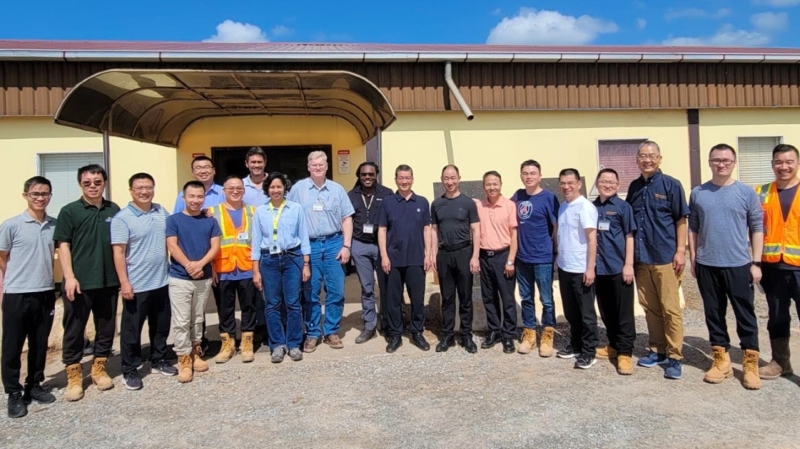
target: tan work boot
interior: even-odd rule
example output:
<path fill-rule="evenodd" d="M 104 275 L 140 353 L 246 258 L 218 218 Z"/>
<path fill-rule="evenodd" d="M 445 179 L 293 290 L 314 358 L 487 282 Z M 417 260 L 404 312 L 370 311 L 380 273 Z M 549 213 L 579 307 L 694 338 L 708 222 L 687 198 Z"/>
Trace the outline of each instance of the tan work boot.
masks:
<path fill-rule="evenodd" d="M 177 379 L 180 383 L 187 383 L 193 380 L 192 354 L 186 354 L 188 355 L 178 356 L 178 369 L 179 371 Z"/>
<path fill-rule="evenodd" d="M 199 372 L 203 372 L 208 371 L 209 367 L 207 363 L 201 358 L 203 353 L 200 342 L 192 342 L 192 351 L 191 355 L 193 366 L 193 371 Z"/>
<path fill-rule="evenodd" d="M 65 394 L 65 399 L 71 402 L 80 400 L 84 397 L 82 369 L 82 367 L 80 363 L 70 365 L 66 366 L 66 374 L 68 383 Z"/>
<path fill-rule="evenodd" d="M 522 340 L 517 352 L 521 354 L 529 354 L 537 345 L 537 334 L 535 329 L 523 328 Z"/>
<path fill-rule="evenodd" d="M 247 363 L 254 361 L 254 349 L 253 345 L 254 333 L 252 332 L 243 332 L 240 350 L 241 352 L 241 358 L 242 362 Z"/>
<path fill-rule="evenodd" d="M 226 363 L 228 361 L 234 356 L 236 351 L 235 346 L 235 341 L 229 334 L 225 333 L 220 334 L 222 345 L 220 351 L 215 358 L 215 362 L 218 364 Z"/>
<path fill-rule="evenodd" d="M 541 338 L 539 342 L 539 353 L 540 357 L 550 357 L 553 355 L 554 327 L 545 327 L 542 333 Z"/>
<path fill-rule="evenodd" d="M 601 359 L 614 359 L 618 357 L 617 351 L 609 346 L 605 346 L 603 347 L 598 347 L 596 350 L 596 358 Z"/>
<path fill-rule="evenodd" d="M 775 339 L 771 340 L 772 358 L 771 362 L 767 365 L 759 369 L 759 378 L 766 380 L 773 380 L 779 377 L 793 374 L 790 358 L 789 338 L 784 338 L 780 339 Z"/>
<path fill-rule="evenodd" d="M 633 365 L 632 360 L 630 355 L 619 355 L 616 357 L 617 363 L 617 373 L 621 375 L 629 375 L 633 374 Z"/>
<path fill-rule="evenodd" d="M 106 369 L 107 357 L 95 357 L 91 370 L 91 378 L 97 389 L 103 391 L 108 390 L 114 387 L 113 380 L 107 375 Z"/>
<path fill-rule="evenodd" d="M 742 364 L 743 368 L 742 385 L 745 388 L 749 390 L 757 390 L 761 389 L 762 383 L 758 373 L 759 352 L 754 350 L 745 350 L 744 352 Z"/>
<path fill-rule="evenodd" d="M 733 371 L 731 365 L 730 357 L 725 348 L 718 346 L 712 346 L 712 355 L 713 361 L 709 370 L 707 371 L 703 380 L 708 383 L 717 384 L 722 383 L 727 378 L 733 377 Z"/>

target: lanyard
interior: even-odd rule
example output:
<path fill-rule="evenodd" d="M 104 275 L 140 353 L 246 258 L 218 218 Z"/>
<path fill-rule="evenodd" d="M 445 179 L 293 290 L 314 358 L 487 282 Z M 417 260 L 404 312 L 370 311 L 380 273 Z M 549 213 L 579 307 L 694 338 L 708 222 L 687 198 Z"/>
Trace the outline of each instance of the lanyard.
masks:
<path fill-rule="evenodd" d="M 277 210 L 277 214 L 274 213 L 274 208 L 272 202 L 269 203 L 270 209 L 269 209 L 273 216 L 273 227 L 272 238 L 273 242 L 277 242 L 278 230 L 278 225 L 279 221 L 282 211 L 285 206 L 286 202 L 285 199 Z"/>
<path fill-rule="evenodd" d="M 370 208 L 373 203 L 375 198 L 375 194 L 370 195 L 370 199 L 369 203 L 367 203 L 365 194 L 361 194 L 362 200 L 367 211 L 369 212 Z"/>

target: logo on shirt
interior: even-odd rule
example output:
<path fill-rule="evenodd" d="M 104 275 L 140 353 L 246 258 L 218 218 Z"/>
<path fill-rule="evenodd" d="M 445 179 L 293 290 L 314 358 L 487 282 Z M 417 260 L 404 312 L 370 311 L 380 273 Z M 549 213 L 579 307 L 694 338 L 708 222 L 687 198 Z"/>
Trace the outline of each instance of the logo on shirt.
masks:
<path fill-rule="evenodd" d="M 421 212 L 421 209 L 419 208 L 418 207 L 416 211 L 419 213 Z"/>
<path fill-rule="evenodd" d="M 518 204 L 518 217 L 521 219 L 526 219 L 530 218 L 532 211 L 532 205 L 530 201 L 523 201 Z"/>

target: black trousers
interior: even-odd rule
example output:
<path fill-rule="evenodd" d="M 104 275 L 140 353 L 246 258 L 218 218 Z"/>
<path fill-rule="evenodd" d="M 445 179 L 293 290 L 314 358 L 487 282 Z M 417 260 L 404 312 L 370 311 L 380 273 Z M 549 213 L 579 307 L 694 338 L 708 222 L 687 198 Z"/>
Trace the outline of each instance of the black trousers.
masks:
<path fill-rule="evenodd" d="M 632 356 L 636 335 L 634 312 L 634 288 L 633 283 L 628 284 L 623 281 L 622 273 L 612 275 L 598 275 L 595 279 L 595 285 L 596 295 L 601 317 L 606 327 L 610 347 L 616 350 L 620 355 Z"/>
<path fill-rule="evenodd" d="M 236 336 L 236 322 L 235 318 L 236 304 L 236 298 L 238 293 L 241 312 L 241 332 L 254 332 L 257 320 L 256 309 L 256 304 L 257 290 L 252 279 L 245 279 L 243 280 L 227 280 L 218 282 L 217 290 L 220 296 L 217 302 L 218 312 L 220 322 L 219 327 L 220 333 L 226 333 L 235 338 Z"/>
<path fill-rule="evenodd" d="M 507 261 L 508 249 L 492 252 L 481 250 L 479 259 L 481 272 L 480 276 L 481 292 L 487 319 L 487 327 L 489 332 L 499 332 L 501 328 L 501 316 L 502 318 L 502 337 L 507 338 L 516 338 L 517 316 L 515 293 L 516 274 L 506 277 L 504 273 L 505 265 Z"/>
<path fill-rule="evenodd" d="M 574 352 L 594 357 L 598 343 L 597 318 L 594 306 L 595 283 L 588 287 L 583 284 L 583 273 L 570 273 L 558 268 L 559 287 L 565 316 L 570 326 L 570 343 Z"/>
<path fill-rule="evenodd" d="M 754 295 L 750 264 L 738 267 L 715 267 L 707 266 L 697 263 L 695 270 L 699 291 L 703 301 L 706 323 L 709 333 L 709 339 L 712 346 L 719 346 L 730 349 L 730 341 L 726 319 L 726 311 L 729 300 L 736 319 L 737 332 L 742 350 L 759 350 L 757 321 L 754 308 Z"/>
<path fill-rule="evenodd" d="M 64 294 L 64 308 L 63 325 L 64 329 L 62 358 L 64 365 L 71 365 L 80 362 L 83 357 L 84 339 L 85 328 L 91 312 L 94 319 L 96 333 L 94 347 L 94 357 L 107 357 L 111 354 L 115 331 L 115 323 L 119 297 L 119 286 L 88 290 L 83 290 L 80 294 L 76 292 L 74 301 L 69 301 Z"/>
<path fill-rule="evenodd" d="M 55 297 L 54 290 L 40 292 L 16 294 L 7 293 L 3 294 L 2 309 L 2 355 L 0 367 L 4 389 L 7 394 L 25 391 L 19 381 L 21 366 L 21 356 L 25 340 L 28 339 L 27 369 L 26 386 L 32 386 L 43 382 L 49 335 L 53 324 Z"/>
<path fill-rule="evenodd" d="M 471 245 L 455 251 L 447 251 L 440 248 L 437 255 L 437 268 L 442 300 L 441 304 L 443 333 L 445 337 L 454 335 L 455 326 L 456 300 L 456 292 L 458 295 L 460 323 L 460 335 L 470 336 L 472 332 L 473 310 L 473 301 L 472 294 L 473 276 L 469 266 L 473 250 Z"/>
<path fill-rule="evenodd" d="M 790 311 L 792 299 L 800 316 L 800 270 L 787 270 L 774 267 L 765 264 L 762 269 L 762 279 L 761 283 L 765 291 L 768 307 L 768 322 L 767 326 L 770 339 L 790 338 L 791 318 Z"/>
<path fill-rule="evenodd" d="M 425 272 L 423 266 L 392 267 L 387 280 L 387 313 L 389 336 L 400 336 L 403 332 L 402 306 L 404 302 L 403 290 L 404 285 L 408 292 L 411 304 L 411 315 L 410 332 L 415 333 L 423 333 L 425 317 L 424 308 L 425 284 Z"/>
<path fill-rule="evenodd" d="M 169 335 L 171 323 L 171 310 L 168 285 L 158 289 L 135 293 L 133 299 L 129 300 L 123 299 L 120 335 L 120 348 L 123 374 L 133 374 L 142 363 L 141 346 L 141 335 L 144 323 L 147 320 L 151 350 L 150 361 L 155 362 L 165 359 L 167 348 L 167 339 Z"/>

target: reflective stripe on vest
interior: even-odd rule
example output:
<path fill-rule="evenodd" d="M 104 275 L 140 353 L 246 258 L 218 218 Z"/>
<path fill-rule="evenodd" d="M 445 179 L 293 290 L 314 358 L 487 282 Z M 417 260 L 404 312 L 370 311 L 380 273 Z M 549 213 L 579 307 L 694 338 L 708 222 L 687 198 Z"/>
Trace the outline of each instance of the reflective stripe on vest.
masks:
<path fill-rule="evenodd" d="M 252 270 L 251 249 L 250 245 L 252 234 L 251 230 L 255 209 L 253 206 L 243 206 L 242 224 L 238 229 L 234 227 L 233 221 L 224 205 L 220 204 L 212 209 L 213 213 L 219 224 L 222 234 L 220 241 L 220 250 L 214 260 L 214 268 L 217 273 L 228 273 L 232 272 L 237 268 L 241 271 L 247 271 Z M 244 239 L 238 239 L 240 232 L 248 236 Z"/>
<path fill-rule="evenodd" d="M 778 263 L 782 262 L 794 266 L 800 266 L 800 223 L 800 195 L 795 195 L 788 217 L 784 220 L 782 207 L 779 199 L 776 185 L 772 182 L 756 188 L 764 213 L 764 245 L 762 261 L 769 263 Z"/>

